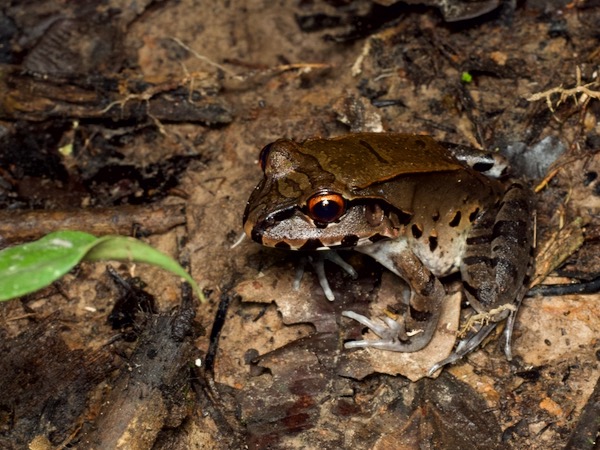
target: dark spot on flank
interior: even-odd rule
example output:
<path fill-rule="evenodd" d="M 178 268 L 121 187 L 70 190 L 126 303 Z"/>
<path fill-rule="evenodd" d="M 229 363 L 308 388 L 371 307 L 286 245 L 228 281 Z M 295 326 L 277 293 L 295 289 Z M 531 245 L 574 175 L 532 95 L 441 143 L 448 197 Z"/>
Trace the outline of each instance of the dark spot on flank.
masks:
<path fill-rule="evenodd" d="M 341 242 L 341 245 L 347 247 L 355 247 L 359 239 L 358 236 L 354 235 L 348 235 L 343 238 Z"/>
<path fill-rule="evenodd" d="M 411 228 L 412 233 L 414 238 L 417 239 L 418 239 L 422 236 L 423 232 L 422 228 L 417 225 L 418 224 L 413 224 L 413 225 Z"/>
<path fill-rule="evenodd" d="M 291 248 L 291 246 L 287 243 L 283 241 L 281 241 L 274 245 L 276 246 L 273 247 L 286 250 L 290 250 Z"/>
<path fill-rule="evenodd" d="M 489 235 L 484 235 L 468 237 L 466 240 L 466 244 L 469 245 L 480 245 L 489 244 L 493 241 L 493 237 L 490 233 Z"/>
<path fill-rule="evenodd" d="M 425 148 L 427 145 L 425 141 L 421 139 L 416 139 L 414 142 L 415 146 L 419 147 L 421 149 Z"/>
<path fill-rule="evenodd" d="M 301 250 L 316 250 L 316 249 L 324 247 L 323 243 L 318 239 L 308 239 L 305 244 L 304 244 L 298 249 Z"/>
<path fill-rule="evenodd" d="M 374 235 L 370 237 L 369 236 L 369 240 L 374 243 L 382 240 L 387 239 L 386 237 L 381 235 L 381 234 L 378 233 Z"/>
<path fill-rule="evenodd" d="M 404 212 L 404 211 L 399 210 L 396 212 L 398 219 L 399 223 L 403 225 L 408 225 L 412 219 L 412 214 Z"/>
<path fill-rule="evenodd" d="M 440 214 L 441 213 L 437 212 L 433 214 L 432 217 L 433 222 L 437 222 L 440 218 Z"/>
<path fill-rule="evenodd" d="M 431 252 L 433 252 L 437 249 L 438 245 L 438 238 L 435 236 L 429 236 L 429 248 Z"/>
<path fill-rule="evenodd" d="M 493 168 L 494 164 L 493 162 L 478 162 L 473 165 L 473 169 L 479 172 L 485 172 Z"/>
<path fill-rule="evenodd" d="M 477 218 L 479 214 L 480 210 L 481 209 L 477 208 L 469 215 L 469 220 L 471 223 L 475 221 Z"/>
<path fill-rule="evenodd" d="M 456 227 L 460 224 L 461 218 L 461 212 L 459 211 L 457 211 L 455 215 L 451 221 L 449 222 L 449 226 L 452 227 Z"/>

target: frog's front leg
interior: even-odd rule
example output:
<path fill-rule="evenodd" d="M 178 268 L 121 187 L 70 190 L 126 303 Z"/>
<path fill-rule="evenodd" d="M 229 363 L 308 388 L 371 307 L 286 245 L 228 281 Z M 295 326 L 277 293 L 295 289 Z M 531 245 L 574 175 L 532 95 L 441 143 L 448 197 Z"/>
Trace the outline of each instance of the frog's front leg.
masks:
<path fill-rule="evenodd" d="M 300 290 L 300 284 L 304 274 L 304 270 L 306 261 L 310 262 L 314 269 L 317 275 L 318 281 L 327 299 L 331 301 L 335 300 L 334 294 L 330 286 L 325 272 L 324 261 L 327 260 L 332 262 L 340 267 L 355 280 L 358 275 L 356 271 L 352 266 L 342 259 L 336 251 L 332 250 L 328 250 L 317 252 L 311 256 L 301 258 L 296 270 L 296 273 L 293 284 L 293 289 L 296 291 Z"/>
<path fill-rule="evenodd" d="M 370 347 L 386 350 L 404 352 L 415 352 L 424 348 L 430 341 L 436 329 L 441 311 L 441 304 L 446 294 L 442 284 L 408 247 L 406 240 L 398 239 L 394 241 L 382 241 L 376 244 L 356 248 L 356 250 L 371 256 L 384 266 L 406 281 L 411 289 L 411 297 L 403 317 L 404 323 L 399 323 L 386 317 L 379 323 L 373 321 L 364 316 L 348 311 L 342 312 L 344 316 L 357 320 L 378 335 L 382 339 L 372 340 L 351 341 L 345 344 L 345 348 Z"/>

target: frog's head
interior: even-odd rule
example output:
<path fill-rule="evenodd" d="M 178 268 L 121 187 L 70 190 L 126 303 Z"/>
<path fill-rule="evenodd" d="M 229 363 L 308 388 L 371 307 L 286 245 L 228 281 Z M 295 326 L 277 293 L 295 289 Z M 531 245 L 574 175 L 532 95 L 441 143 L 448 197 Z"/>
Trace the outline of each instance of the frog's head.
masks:
<path fill-rule="evenodd" d="M 257 242 L 266 246 L 298 250 L 315 250 L 336 247 L 350 247 L 397 236 L 400 222 L 407 217 L 400 217 L 383 199 L 376 196 L 365 196 L 364 192 L 348 183 L 348 175 L 332 169 L 330 152 L 336 150 L 335 146 L 324 147 L 316 151 L 288 140 L 282 139 L 266 146 L 261 152 L 259 160 L 264 173 L 263 178 L 251 195 L 245 210 L 243 221 L 246 234 Z"/>

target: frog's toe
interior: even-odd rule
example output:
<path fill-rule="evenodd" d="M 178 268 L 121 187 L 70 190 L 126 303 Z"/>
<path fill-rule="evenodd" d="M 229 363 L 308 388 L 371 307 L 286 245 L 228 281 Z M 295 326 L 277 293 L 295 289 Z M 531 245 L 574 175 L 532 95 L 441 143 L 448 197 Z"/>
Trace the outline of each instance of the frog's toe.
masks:
<path fill-rule="evenodd" d="M 381 339 L 351 341 L 344 344 L 346 349 L 356 348 L 364 348 L 369 347 L 387 351 L 404 352 L 415 352 L 425 347 L 430 339 L 424 340 L 418 338 L 423 334 L 419 334 L 406 341 L 401 340 L 400 336 L 406 336 L 404 325 L 388 317 L 383 317 L 376 322 L 365 316 L 356 313 L 352 311 L 343 311 L 342 315 L 357 321 L 368 328 Z"/>
<path fill-rule="evenodd" d="M 368 328 L 384 341 L 390 341 L 397 340 L 399 335 L 403 330 L 402 325 L 389 317 L 384 316 L 378 322 L 374 321 L 363 315 L 350 311 L 343 311 L 342 315 L 358 322 Z M 370 344 L 381 342 L 378 340 L 364 341 L 354 341 L 348 342 L 345 346 L 348 348 L 375 346 Z"/>
<path fill-rule="evenodd" d="M 294 290 L 298 291 L 300 288 L 300 283 L 303 276 L 305 263 L 308 261 L 313 267 L 317 276 L 320 285 L 326 298 L 331 301 L 335 300 L 335 296 L 331 288 L 325 272 L 324 261 L 327 260 L 332 262 L 340 267 L 353 278 L 357 278 L 357 273 L 353 267 L 342 259 L 335 251 L 331 250 L 329 251 L 323 251 L 302 260 L 297 269 L 293 284 Z"/>
<path fill-rule="evenodd" d="M 324 257 L 320 257 L 316 258 L 309 257 L 309 260 L 313 266 L 317 275 L 318 281 L 322 289 L 324 294 L 329 301 L 335 300 L 334 294 L 330 286 L 325 272 L 324 263 Z"/>
<path fill-rule="evenodd" d="M 319 284 L 320 285 L 325 296 L 330 301 L 335 300 L 335 296 L 329 284 L 324 267 L 324 256 L 313 257 L 310 256 L 301 258 L 296 268 L 295 276 L 293 282 L 293 287 L 294 291 L 299 291 L 304 273 L 306 263 L 310 263 L 313 267 L 317 276 Z"/>
<path fill-rule="evenodd" d="M 323 253 L 323 259 L 328 260 L 335 264 L 341 268 L 349 275 L 354 279 L 358 278 L 358 274 L 352 265 L 343 260 L 336 251 L 330 250 Z"/>

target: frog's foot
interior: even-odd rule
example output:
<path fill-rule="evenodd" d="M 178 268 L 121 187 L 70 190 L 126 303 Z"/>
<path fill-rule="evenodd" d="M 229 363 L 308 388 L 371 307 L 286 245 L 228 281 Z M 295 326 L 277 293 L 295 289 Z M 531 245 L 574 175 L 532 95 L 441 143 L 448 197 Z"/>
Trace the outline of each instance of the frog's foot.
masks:
<path fill-rule="evenodd" d="M 455 351 L 446 358 L 433 365 L 428 372 L 428 376 L 433 376 L 433 374 L 446 365 L 452 364 L 459 360 L 479 346 L 484 339 L 495 329 L 498 323 L 489 323 L 484 325 L 473 335 L 460 341 L 457 346 Z"/>
<path fill-rule="evenodd" d="M 507 360 L 512 360 L 511 341 L 517 308 L 513 305 L 505 305 L 487 313 L 479 314 L 472 317 L 479 319 L 482 324 L 479 329 L 475 331 L 469 336 L 459 342 L 455 350 L 451 355 L 435 364 L 427 373 L 430 377 L 438 370 L 446 365 L 454 363 L 477 348 L 508 314 L 507 324 L 504 333 L 505 343 L 504 350 Z M 496 320 L 491 320 L 495 316 Z"/>
<path fill-rule="evenodd" d="M 369 340 L 362 340 L 352 341 L 345 343 L 345 348 L 363 348 L 370 347 L 382 350 L 402 352 L 415 352 L 420 350 L 428 344 L 435 327 L 430 330 L 420 330 L 410 336 L 406 332 L 404 324 L 385 316 L 377 322 L 374 321 L 365 316 L 356 313 L 352 311 L 343 311 L 341 315 L 355 320 L 369 329 L 381 339 Z"/>
<path fill-rule="evenodd" d="M 326 276 L 324 266 L 324 261 L 329 260 L 340 267 L 353 278 L 357 278 L 357 273 L 353 267 L 342 259 L 335 251 L 328 251 L 318 252 L 312 256 L 308 256 L 308 260 L 315 270 L 320 285 L 326 298 L 331 301 L 335 300 L 335 297 Z M 306 260 L 303 258 L 297 268 L 293 284 L 293 289 L 297 291 L 299 290 L 301 281 L 304 273 L 304 268 Z"/>

